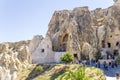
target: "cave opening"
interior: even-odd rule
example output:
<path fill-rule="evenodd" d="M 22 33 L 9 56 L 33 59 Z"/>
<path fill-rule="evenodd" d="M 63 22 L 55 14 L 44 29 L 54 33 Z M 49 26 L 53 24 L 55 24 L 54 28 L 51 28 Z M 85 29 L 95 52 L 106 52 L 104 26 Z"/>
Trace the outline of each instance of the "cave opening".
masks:
<path fill-rule="evenodd" d="M 74 54 L 74 58 L 77 58 L 78 60 L 78 55 L 76 54 Z"/>
<path fill-rule="evenodd" d="M 66 51 L 67 47 L 68 38 L 68 34 L 66 34 L 63 38 L 61 46 L 62 51 Z"/>
<path fill-rule="evenodd" d="M 68 34 L 63 35 L 65 36 L 59 36 L 57 41 L 56 44 L 54 44 L 52 48 L 54 52 L 55 51 L 60 52 L 65 52 L 67 48 L 68 36 Z"/>
<path fill-rule="evenodd" d="M 41 49 L 41 51 L 43 54 L 45 50 L 43 49 Z"/>
<path fill-rule="evenodd" d="M 119 44 L 119 42 L 117 42 L 116 45 L 117 47 Z"/>
<path fill-rule="evenodd" d="M 105 48 L 105 42 L 106 41 L 102 40 L 102 48 Z"/>
<path fill-rule="evenodd" d="M 106 43 L 108 44 L 108 48 L 111 48 L 111 43 Z"/>

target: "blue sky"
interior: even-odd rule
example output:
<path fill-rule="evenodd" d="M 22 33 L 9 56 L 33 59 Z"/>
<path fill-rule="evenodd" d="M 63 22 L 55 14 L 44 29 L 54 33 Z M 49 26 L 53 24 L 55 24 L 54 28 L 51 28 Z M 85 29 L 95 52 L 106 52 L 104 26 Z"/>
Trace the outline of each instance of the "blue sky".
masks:
<path fill-rule="evenodd" d="M 101 7 L 102 8 L 106 8 L 112 5 L 113 4 L 113 0 L 0 0 L 0 42 L 12 42 L 16 41 L 32 39 L 34 35 L 41 35 L 45 36 L 45 35 L 47 31 L 49 22 L 55 10 L 61 10 L 66 9 L 71 10 L 76 7 L 85 6 L 89 6 L 89 9 L 93 9 Z"/>

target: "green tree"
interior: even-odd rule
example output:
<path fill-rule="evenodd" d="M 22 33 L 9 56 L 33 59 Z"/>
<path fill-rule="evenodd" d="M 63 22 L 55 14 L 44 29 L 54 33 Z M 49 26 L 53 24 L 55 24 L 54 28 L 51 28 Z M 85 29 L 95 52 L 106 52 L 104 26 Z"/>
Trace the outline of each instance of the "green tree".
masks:
<path fill-rule="evenodd" d="M 74 59 L 74 57 L 72 53 L 68 52 L 67 52 L 62 56 L 61 57 L 61 61 L 66 62 L 64 63 L 69 63 L 73 61 Z"/>

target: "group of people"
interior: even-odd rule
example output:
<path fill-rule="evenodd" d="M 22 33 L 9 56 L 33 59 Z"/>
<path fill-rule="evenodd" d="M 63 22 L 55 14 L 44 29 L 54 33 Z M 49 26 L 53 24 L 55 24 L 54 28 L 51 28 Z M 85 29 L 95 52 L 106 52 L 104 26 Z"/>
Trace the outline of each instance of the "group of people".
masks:
<path fill-rule="evenodd" d="M 106 70 L 110 69 L 108 68 L 113 68 L 118 66 L 116 62 L 113 60 L 109 61 L 105 60 L 106 61 L 102 62 L 99 60 L 90 60 L 92 61 L 88 60 L 79 60 L 76 58 L 75 57 L 74 63 L 78 64 L 89 65 L 95 65 L 95 67 L 100 68 L 102 67 Z"/>
<path fill-rule="evenodd" d="M 103 64 L 103 68 L 106 70 L 109 70 L 107 69 L 111 67 L 112 68 L 113 68 L 118 66 L 116 62 L 112 60 L 112 62 L 111 60 L 108 64 L 105 60 L 102 64 Z M 100 68 L 101 66 L 101 65 L 100 61 L 97 61 L 95 65 L 96 67 Z"/>

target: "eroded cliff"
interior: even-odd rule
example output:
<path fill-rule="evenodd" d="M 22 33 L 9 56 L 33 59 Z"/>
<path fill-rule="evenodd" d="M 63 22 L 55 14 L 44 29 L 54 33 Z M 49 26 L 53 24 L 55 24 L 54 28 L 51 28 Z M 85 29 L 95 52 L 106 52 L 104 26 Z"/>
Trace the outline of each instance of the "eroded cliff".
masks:
<path fill-rule="evenodd" d="M 81 7 L 75 8 L 72 10 L 55 11 L 50 22 L 48 26 L 48 30 L 47 35 L 49 35 L 51 39 L 52 43 L 52 50 L 55 51 L 69 51 L 73 53 L 74 54 L 78 54 L 76 55 L 80 58 L 78 59 L 87 58 L 93 58 L 94 54 L 98 53 L 97 52 L 102 50 L 105 49 L 111 48 L 111 50 L 110 55 L 114 51 L 116 47 L 119 48 L 118 44 L 119 46 L 120 38 L 119 40 L 120 34 L 120 7 L 119 0 L 115 2 L 116 3 L 108 8 L 104 9 L 98 8 L 94 10 L 90 11 L 85 5 L 85 7 Z M 118 45 L 116 45 L 117 43 Z M 85 57 L 82 57 L 83 56 Z"/>
<path fill-rule="evenodd" d="M 28 49 L 29 43 L 31 41 L 19 41 L 21 42 L 10 43 L 12 42 L 1 43 L 0 46 L 0 80 L 16 80 L 17 76 L 17 74 L 20 70 L 25 69 L 27 69 L 30 65 L 31 61 L 29 51 L 29 47 Z"/>

